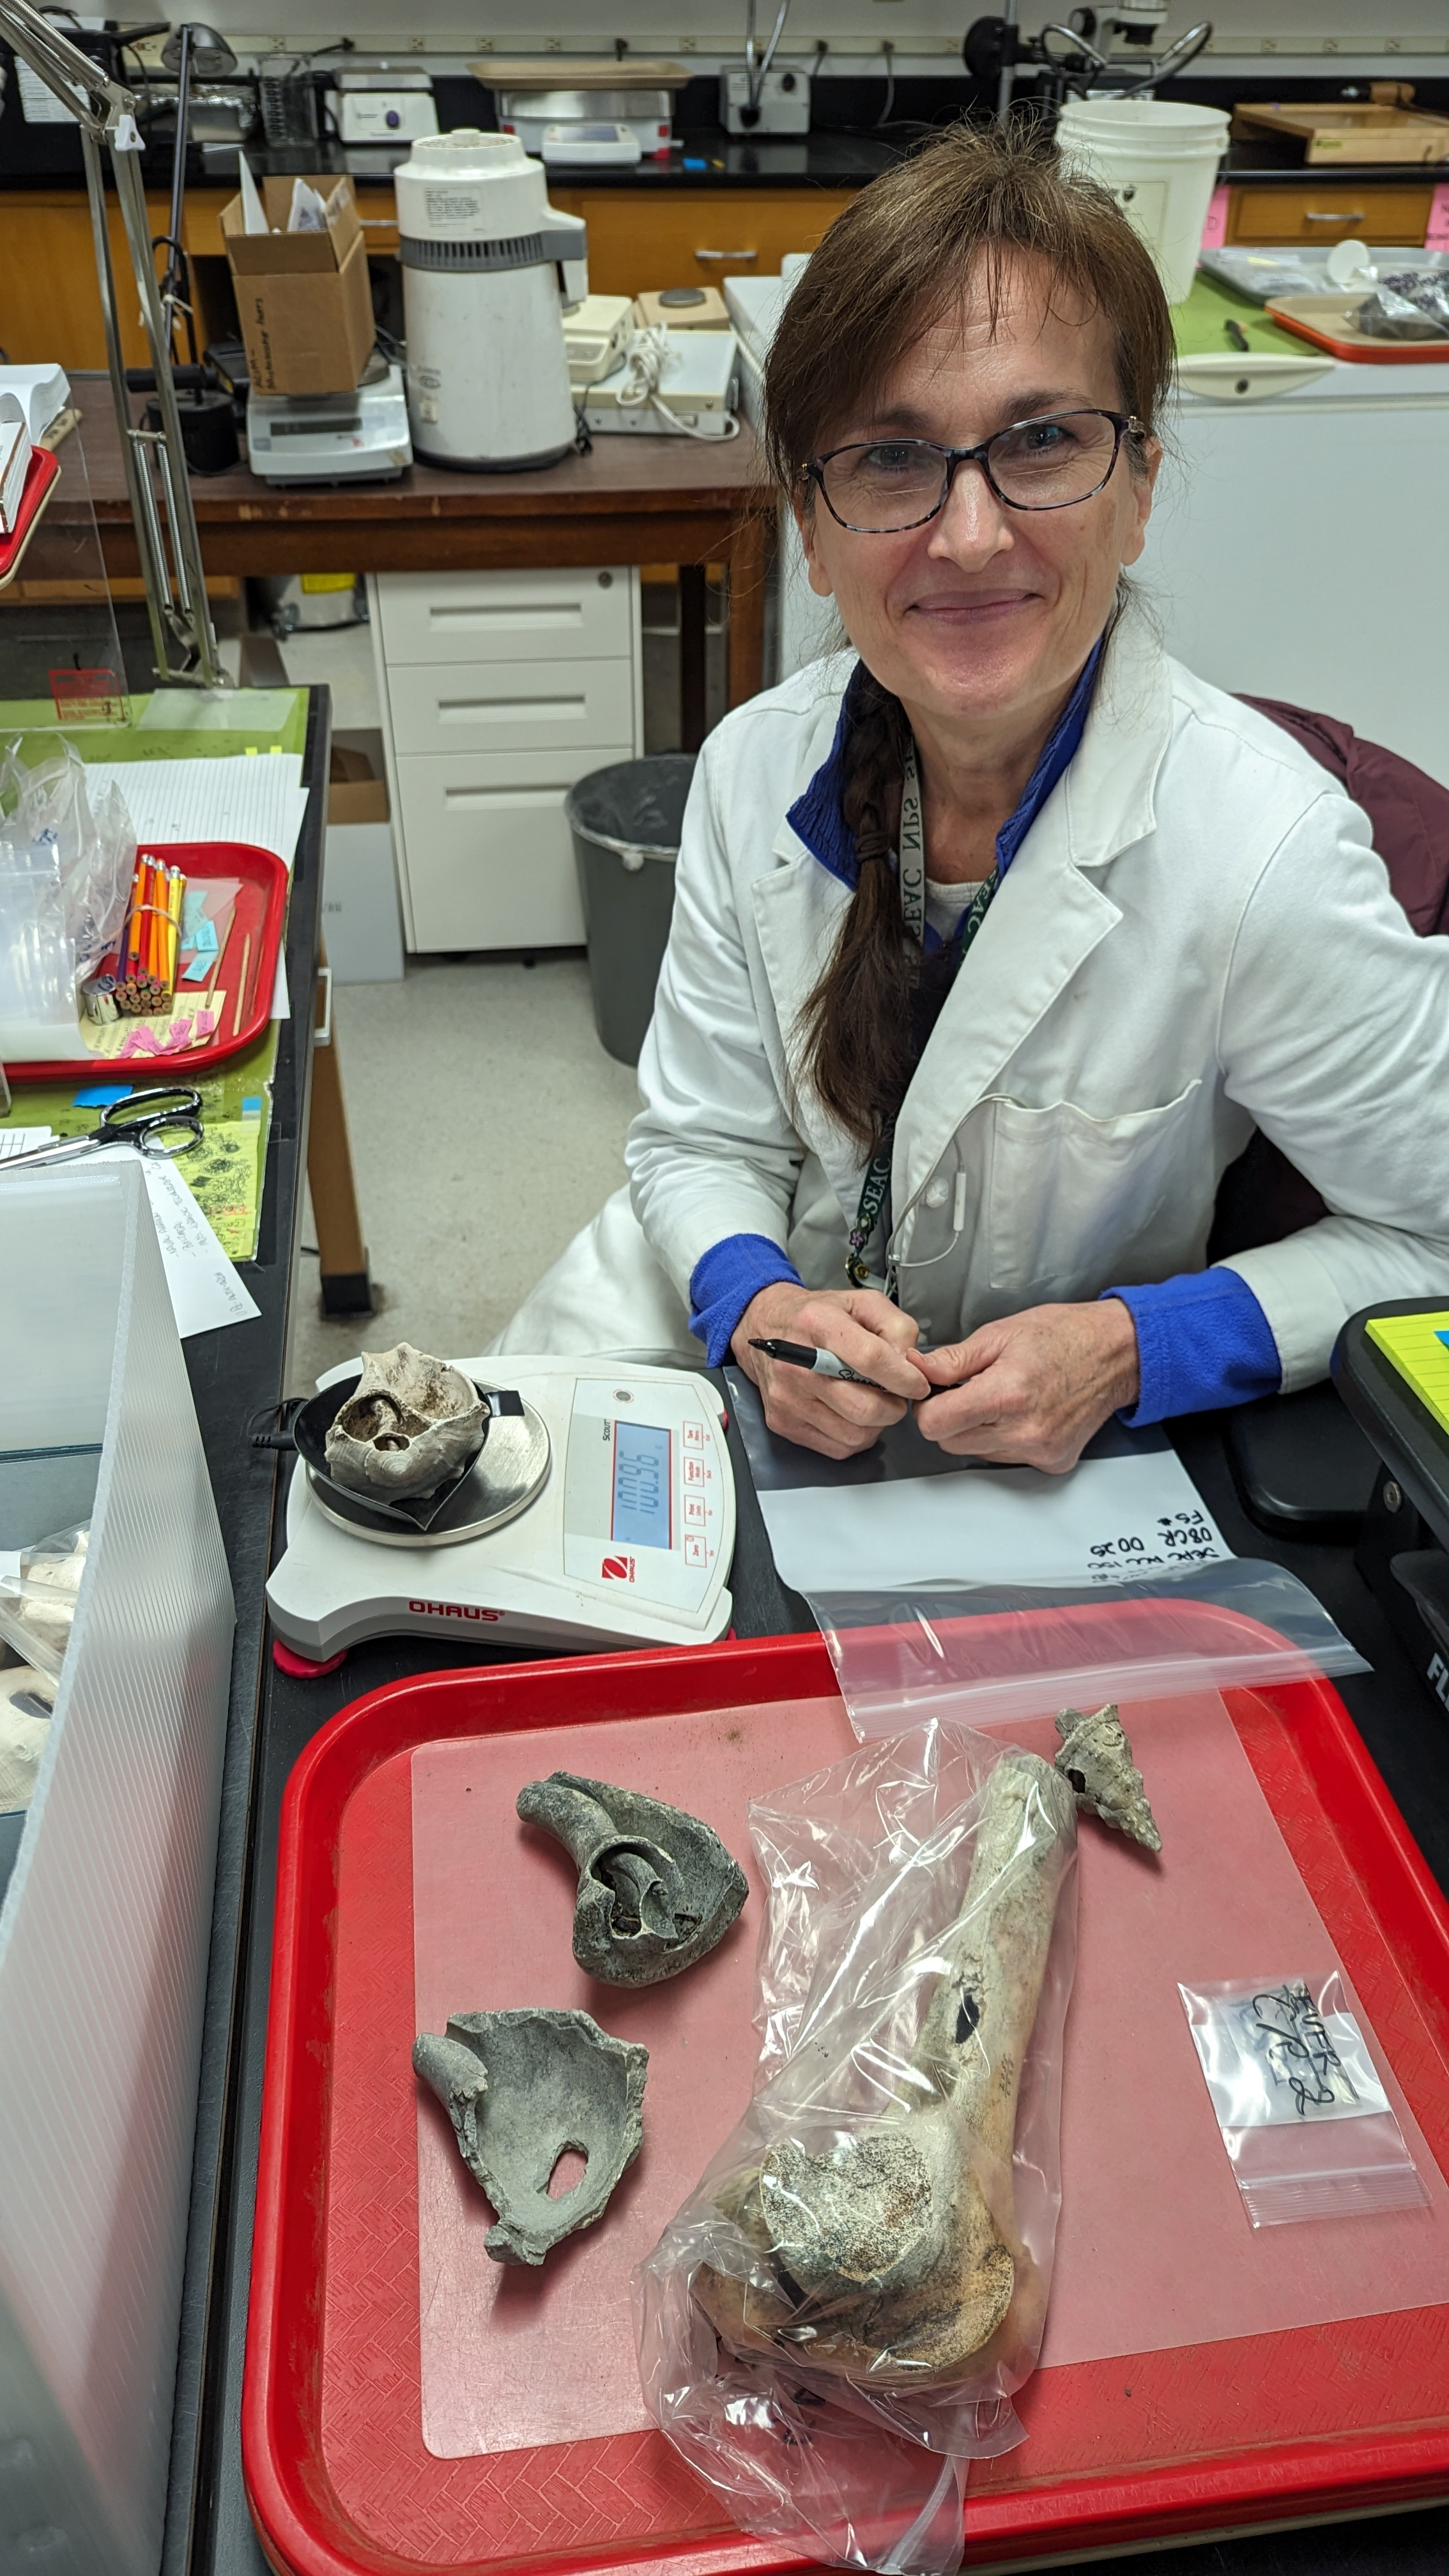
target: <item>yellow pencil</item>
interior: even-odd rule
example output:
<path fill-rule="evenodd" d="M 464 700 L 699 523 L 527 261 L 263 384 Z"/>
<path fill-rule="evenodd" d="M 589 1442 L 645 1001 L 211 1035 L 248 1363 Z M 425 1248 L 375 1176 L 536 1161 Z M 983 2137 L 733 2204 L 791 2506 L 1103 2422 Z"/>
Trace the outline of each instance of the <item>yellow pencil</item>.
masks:
<path fill-rule="evenodd" d="M 248 932 L 244 938 L 233 1023 L 233 1037 L 238 1033 L 241 1024 L 246 993 L 246 985 L 252 936 Z"/>

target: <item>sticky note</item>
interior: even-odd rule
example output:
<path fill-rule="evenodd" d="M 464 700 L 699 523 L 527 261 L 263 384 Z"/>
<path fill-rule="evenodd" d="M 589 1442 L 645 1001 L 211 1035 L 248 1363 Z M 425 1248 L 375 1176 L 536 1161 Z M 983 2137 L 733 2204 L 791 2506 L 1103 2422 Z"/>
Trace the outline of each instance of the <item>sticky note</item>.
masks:
<path fill-rule="evenodd" d="M 1441 183 L 1433 189 L 1424 246 L 1429 251 L 1449 251 L 1449 183 Z"/>
<path fill-rule="evenodd" d="M 1370 1316 L 1366 1327 L 1369 1339 L 1380 1349 L 1441 1427 L 1449 1433 L 1449 1310 L 1431 1310 L 1417 1314 Z"/>

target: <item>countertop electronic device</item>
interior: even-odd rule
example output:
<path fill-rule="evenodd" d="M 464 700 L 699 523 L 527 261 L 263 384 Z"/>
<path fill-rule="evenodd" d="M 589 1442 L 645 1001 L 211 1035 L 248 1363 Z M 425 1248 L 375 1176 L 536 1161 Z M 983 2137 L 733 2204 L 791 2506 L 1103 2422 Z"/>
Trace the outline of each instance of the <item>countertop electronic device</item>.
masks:
<path fill-rule="evenodd" d="M 1449 1710 L 1449 1296 L 1387 1302 L 1353 1316 L 1341 1331 L 1332 1359 L 1333 1382 L 1382 1462 L 1356 1552 L 1356 1564 L 1412 1657 L 1427 1689 Z"/>
<path fill-rule="evenodd" d="M 381 62 L 371 67 L 339 69 L 329 101 L 343 145 L 409 144 L 420 137 L 434 135 L 439 129 L 431 78 L 426 70 Z"/>
<path fill-rule="evenodd" d="M 732 1605 L 726 1584 L 734 1547 L 735 1501 L 722 1400 L 705 1377 L 636 1363 L 511 1357 L 454 1363 L 483 1389 L 506 1388 L 522 1399 L 519 1410 L 495 1416 L 475 1467 L 424 1534 L 415 1534 L 319 1477 L 299 1454 L 287 1502 L 287 1548 L 266 1589 L 281 1645 L 308 1662 L 323 1664 L 370 1636 L 403 1633 L 541 1649 L 709 1642 L 728 1628 Z M 355 1361 L 322 1379 L 324 1389 L 357 1376 Z"/>
<path fill-rule="evenodd" d="M 248 395 L 247 432 L 250 469 L 260 478 L 285 483 L 392 477 L 406 470 L 413 460 L 402 368 L 392 363 L 378 379 L 350 393 L 322 396 Z"/>
<path fill-rule="evenodd" d="M 732 331 L 689 331 L 677 336 L 667 331 L 637 334 L 622 361 L 610 375 L 586 387 L 583 420 L 590 433 L 678 434 L 680 429 L 708 439 L 733 435 L 739 352 Z"/>
<path fill-rule="evenodd" d="M 564 337 L 570 384 L 586 388 L 614 371 L 622 360 L 632 331 L 634 307 L 628 297 L 590 294 L 564 316 Z"/>

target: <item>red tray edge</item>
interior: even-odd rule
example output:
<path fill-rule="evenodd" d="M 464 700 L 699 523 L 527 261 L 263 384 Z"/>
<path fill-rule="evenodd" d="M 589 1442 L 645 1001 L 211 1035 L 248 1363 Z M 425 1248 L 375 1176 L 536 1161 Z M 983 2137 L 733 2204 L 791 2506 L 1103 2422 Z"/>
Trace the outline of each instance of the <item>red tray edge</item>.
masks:
<path fill-rule="evenodd" d="M 149 840 L 137 846 L 175 866 L 187 851 L 205 850 L 221 859 L 234 852 L 246 852 L 275 872 L 270 885 L 264 888 L 265 911 L 252 1008 L 242 1028 L 233 1035 L 172 1057 L 126 1059 L 126 1069 L 137 1074 L 171 1064 L 206 1073 L 256 1042 L 269 1022 L 276 966 L 285 926 L 290 871 L 280 856 L 257 845 L 227 842 L 169 843 Z M 53 1083 L 104 1079 L 120 1060 L 87 1054 L 84 1058 L 7 1063 L 0 1067 L 12 1086 L 26 1082 Z M 212 875 L 227 875 L 227 868 L 219 863 L 203 872 Z"/>
<path fill-rule="evenodd" d="M 304 1870 L 306 1827 L 327 1825 L 371 1771 L 418 1738 L 402 1734 L 353 1761 L 352 1738 L 372 1731 L 377 1713 L 426 1686 L 442 1718 L 454 1693 L 457 1724 L 435 1724 L 434 1738 L 485 1726 L 489 1691 L 519 1685 L 541 1701 L 561 1679 L 587 1684 L 580 1722 L 641 1711 L 639 1682 L 669 1684 L 676 1709 L 679 1666 L 690 1665 L 699 1678 L 690 1705 L 749 1695 L 778 1701 L 838 1688 L 822 1637 L 801 1636 L 459 1669 L 402 1679 L 361 1696 L 323 1725 L 294 1765 L 282 1806 L 253 2259 L 241 2417 L 244 2485 L 259 2539 L 281 2576 L 418 2576 L 418 2563 L 379 2548 L 359 2529 L 351 2556 L 334 2550 L 306 2518 L 305 2476 L 284 2474 L 270 2434 L 275 2364 L 286 2365 L 281 2224 L 302 2012 L 293 1981 L 278 1972 L 294 1952 L 306 1913 L 327 1912 L 326 1897 Z M 1009 2545 L 1011 2562 L 1223 2530 L 1232 2525 L 1314 2519 L 1430 2502 L 1449 2493 L 1449 2434 L 1405 2430 L 1225 2458 L 1212 2455 L 1111 2480 L 1082 2477 L 971 2510 L 968 2487 L 967 2564 Z M 1404 1876 L 1421 1948 L 1433 1951 L 1449 1978 L 1449 1911 L 1338 1692 L 1325 1680 L 1285 1686 L 1312 1690 L 1341 1764 Z M 546 2563 L 602 2575 L 736 2576 L 810 2565 L 729 2529 L 715 2544 L 698 2540 L 682 2550 L 567 2553 Z M 450 2562 L 448 2576 L 499 2576 L 507 2561 Z M 316 1834 L 327 1855 L 334 1895 L 336 1838 Z M 542 1707 L 537 1723 L 566 1723 L 570 1712 Z"/>

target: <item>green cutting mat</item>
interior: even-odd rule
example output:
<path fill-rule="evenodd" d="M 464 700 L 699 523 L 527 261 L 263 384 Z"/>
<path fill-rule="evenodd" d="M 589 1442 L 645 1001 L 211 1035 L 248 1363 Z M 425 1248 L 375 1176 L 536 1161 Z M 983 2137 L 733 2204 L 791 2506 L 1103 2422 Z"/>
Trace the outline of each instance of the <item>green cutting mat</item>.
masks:
<path fill-rule="evenodd" d="M 132 698 L 133 722 L 125 726 L 58 723 L 49 700 L 0 700 L 0 737 L 8 744 L 18 736 L 21 755 L 29 764 L 55 751 L 58 733 L 72 743 L 83 759 L 108 762 L 181 758 L 194 759 L 235 756 L 249 752 L 275 749 L 300 755 L 306 745 L 307 691 L 301 688 L 288 693 L 293 703 L 282 727 L 250 721 L 247 707 L 253 698 L 274 706 L 278 691 L 230 693 L 236 712 L 236 722 L 226 730 L 138 729 L 139 718 L 151 701 L 145 694 Z"/>
<path fill-rule="evenodd" d="M 1218 280 L 1199 270 L 1186 302 L 1172 309 L 1172 320 L 1178 353 L 1185 356 L 1217 355 L 1237 349 L 1225 326 L 1230 318 L 1239 325 L 1248 340 L 1249 350 L 1238 354 L 1277 354 L 1304 358 L 1314 355 L 1310 346 L 1264 314 L 1264 309 Z"/>
<path fill-rule="evenodd" d="M 260 1231 L 261 1195 L 280 1024 L 272 1022 L 255 1044 L 209 1074 L 190 1069 L 181 1057 L 167 1078 L 201 1093 L 205 1140 L 176 1164 L 233 1261 L 254 1259 Z M 0 701 L 0 738 L 12 741 L 19 732 L 21 756 L 31 763 L 53 753 L 60 729 L 85 760 L 109 761 L 220 757 L 274 749 L 301 754 L 306 740 L 307 693 L 297 689 L 284 725 L 263 728 L 247 722 L 248 691 L 235 692 L 236 726 L 223 732 L 56 725 L 43 701 Z M 86 1133 L 97 1124 L 98 1109 L 76 1106 L 76 1093 L 124 1080 L 137 1090 L 166 1086 L 162 1080 L 99 1060 L 92 1070 L 79 1065 L 64 1084 L 14 1082 L 12 1107 L 0 1128 L 48 1126 L 61 1136 Z M 143 695 L 131 701 L 136 718 L 149 702 Z M 276 692 L 255 693 L 275 704 Z"/>
<path fill-rule="evenodd" d="M 137 1090 L 164 1088 L 177 1081 L 200 1092 L 205 1133 L 202 1145 L 177 1160 L 177 1166 L 234 1262 L 255 1258 L 260 1228 L 261 1192 L 271 1112 L 271 1089 L 281 1025 L 272 1021 L 256 1044 L 208 1074 L 190 1071 L 179 1057 L 167 1083 L 102 1061 L 91 1072 L 81 1067 L 63 1084 L 13 1082 L 12 1106 L 0 1129 L 49 1126 L 61 1137 L 87 1133 L 98 1124 L 99 1108 L 76 1105 L 76 1094 L 102 1085 L 124 1083 Z"/>

